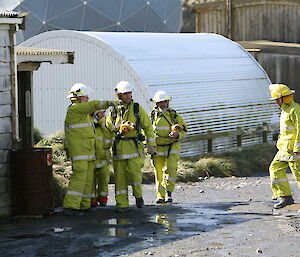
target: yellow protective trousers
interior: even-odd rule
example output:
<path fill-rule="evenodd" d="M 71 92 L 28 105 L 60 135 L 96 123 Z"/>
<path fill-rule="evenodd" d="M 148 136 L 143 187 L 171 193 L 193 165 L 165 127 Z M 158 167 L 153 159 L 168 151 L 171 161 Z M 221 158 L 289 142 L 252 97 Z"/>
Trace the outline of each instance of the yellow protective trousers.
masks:
<path fill-rule="evenodd" d="M 296 181 L 297 181 L 299 187 L 300 189 L 300 160 L 288 161 L 281 161 L 276 155 L 275 157 L 270 165 L 269 169 L 271 182 L 271 186 L 274 197 L 291 196 L 292 194 L 291 188 L 286 174 L 286 169 L 289 167 L 291 170 Z"/>
<path fill-rule="evenodd" d="M 128 195 L 128 185 L 131 185 L 133 190 L 133 195 L 137 198 L 142 197 L 142 172 L 141 170 L 144 164 L 144 157 L 137 157 L 133 158 L 120 160 L 113 160 L 113 164 L 115 176 L 115 198 L 117 207 L 124 208 L 129 206 Z"/>
<path fill-rule="evenodd" d="M 63 206 L 64 208 L 68 208 L 80 210 L 84 210 L 90 208 L 91 204 L 91 198 L 93 189 L 94 171 L 94 166 L 95 161 L 84 160 L 72 161 L 73 174 L 70 179 L 70 182 L 64 199 Z"/>
<path fill-rule="evenodd" d="M 175 187 L 175 183 L 177 178 L 177 172 L 179 157 L 179 155 L 175 154 L 170 154 L 169 157 L 163 156 L 153 156 L 153 159 L 152 159 L 155 170 L 156 190 L 157 198 L 162 199 L 166 198 L 166 191 L 173 192 Z"/>
<path fill-rule="evenodd" d="M 106 162 L 102 167 L 95 169 L 95 184 L 94 188 L 95 190 L 95 194 L 96 198 L 102 202 L 106 203 L 107 202 L 108 192 L 108 186 L 110 178 L 110 174 L 109 165 L 106 160 L 105 162 Z"/>

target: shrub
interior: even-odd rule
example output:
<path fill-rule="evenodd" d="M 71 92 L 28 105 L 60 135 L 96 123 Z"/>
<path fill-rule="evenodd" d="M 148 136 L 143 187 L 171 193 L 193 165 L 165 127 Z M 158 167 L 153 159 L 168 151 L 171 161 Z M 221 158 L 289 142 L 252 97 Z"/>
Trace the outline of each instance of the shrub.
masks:
<path fill-rule="evenodd" d="M 42 137 L 41 133 L 38 128 L 34 128 L 33 130 L 33 134 L 34 144 L 36 144 L 41 140 L 44 138 Z"/>

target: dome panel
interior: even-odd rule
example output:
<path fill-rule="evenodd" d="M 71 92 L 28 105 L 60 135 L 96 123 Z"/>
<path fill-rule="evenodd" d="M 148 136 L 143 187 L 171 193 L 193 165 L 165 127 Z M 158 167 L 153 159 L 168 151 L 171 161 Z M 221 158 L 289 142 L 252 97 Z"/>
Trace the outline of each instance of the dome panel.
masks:
<path fill-rule="evenodd" d="M 66 29 L 92 31 L 119 31 L 142 32 L 180 32 L 182 20 L 182 15 L 181 10 L 182 4 L 181 0 L 148 0 L 93 0 L 69 0 L 65 1 L 57 0 L 23 0 L 20 5 L 16 6 L 14 10 L 30 12 L 26 19 L 26 26 L 28 31 L 22 32 L 18 32 L 18 43 L 22 43 L 21 39 L 27 39 L 37 34 L 45 29 L 49 30 Z M 162 23 L 172 14 L 172 19 L 165 25 Z M 41 24 L 37 24 L 35 19 L 39 20 Z"/>
<path fill-rule="evenodd" d="M 120 14 L 122 10 L 122 3 L 130 2 L 132 1 L 113 0 L 108 0 L 110 1 L 104 0 L 93 0 L 89 2 L 88 1 L 88 5 L 93 7 L 101 12 L 102 12 L 113 20 L 114 20 L 118 21 L 120 17 Z"/>

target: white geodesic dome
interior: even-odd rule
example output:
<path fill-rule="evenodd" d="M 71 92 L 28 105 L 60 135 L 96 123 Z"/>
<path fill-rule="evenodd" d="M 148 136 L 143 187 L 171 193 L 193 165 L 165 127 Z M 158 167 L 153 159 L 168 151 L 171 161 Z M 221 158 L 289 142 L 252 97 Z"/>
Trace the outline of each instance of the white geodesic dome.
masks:
<path fill-rule="evenodd" d="M 22 0 L 17 2 L 16 0 L 8 0 L 7 7 L 13 7 L 15 11 L 24 11 L 29 13 L 26 19 L 26 30 L 20 33 L 17 38 L 19 43 L 35 35 L 48 31 L 63 29 L 85 31 L 108 31 L 125 32 L 129 31 L 140 32 L 179 32 L 182 25 L 182 0 L 86 0 L 69 0 L 65 1 L 59 0 Z"/>

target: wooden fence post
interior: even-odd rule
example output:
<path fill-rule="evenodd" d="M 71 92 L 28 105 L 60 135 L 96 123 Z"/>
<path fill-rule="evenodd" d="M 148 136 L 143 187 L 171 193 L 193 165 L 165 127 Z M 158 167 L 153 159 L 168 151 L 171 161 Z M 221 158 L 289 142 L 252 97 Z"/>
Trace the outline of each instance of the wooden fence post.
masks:
<path fill-rule="evenodd" d="M 237 143 L 237 147 L 241 147 L 242 145 L 242 135 L 238 134 L 236 137 Z M 237 132 L 240 133 L 242 129 L 239 127 L 237 127 Z"/>
<path fill-rule="evenodd" d="M 213 149 L 212 133 L 210 130 L 209 130 L 207 132 L 208 136 L 207 143 L 207 151 L 208 153 L 212 153 Z"/>
<path fill-rule="evenodd" d="M 263 122 L 262 126 L 263 125 L 262 139 L 263 143 L 266 143 L 267 141 L 268 132 L 268 128 L 267 123 Z"/>

